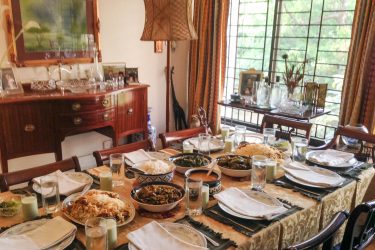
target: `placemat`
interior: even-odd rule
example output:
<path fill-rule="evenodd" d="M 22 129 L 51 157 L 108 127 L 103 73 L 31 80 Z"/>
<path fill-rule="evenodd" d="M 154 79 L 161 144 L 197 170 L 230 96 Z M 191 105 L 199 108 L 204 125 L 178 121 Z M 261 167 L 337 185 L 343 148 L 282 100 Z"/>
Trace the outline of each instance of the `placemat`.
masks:
<path fill-rule="evenodd" d="M 242 219 L 231 215 L 225 212 L 220 208 L 218 204 L 210 208 L 204 210 L 204 215 L 208 216 L 221 223 L 231 226 L 235 230 L 249 237 L 250 237 L 259 231 L 269 226 L 275 222 L 292 214 L 303 209 L 299 207 L 292 204 L 287 201 L 279 199 L 282 202 L 290 206 L 286 212 L 268 221 L 266 220 L 254 220 Z"/>

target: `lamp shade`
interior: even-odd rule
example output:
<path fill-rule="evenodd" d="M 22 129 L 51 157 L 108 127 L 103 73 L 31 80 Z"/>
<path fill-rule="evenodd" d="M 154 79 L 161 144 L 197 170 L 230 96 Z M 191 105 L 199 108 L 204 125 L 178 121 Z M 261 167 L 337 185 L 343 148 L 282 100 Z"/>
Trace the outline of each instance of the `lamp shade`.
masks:
<path fill-rule="evenodd" d="M 145 24 L 141 40 L 146 41 L 168 41 L 189 40 L 198 39 L 192 21 L 192 0 L 144 0 L 145 8 Z"/>

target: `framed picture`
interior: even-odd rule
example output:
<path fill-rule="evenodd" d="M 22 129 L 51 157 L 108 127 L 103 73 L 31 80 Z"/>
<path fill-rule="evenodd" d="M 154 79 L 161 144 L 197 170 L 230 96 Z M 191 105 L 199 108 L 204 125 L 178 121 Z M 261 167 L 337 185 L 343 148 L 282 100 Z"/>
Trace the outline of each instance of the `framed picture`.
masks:
<path fill-rule="evenodd" d="M 138 76 L 138 68 L 126 68 L 125 72 L 126 82 L 126 83 L 130 84 L 128 83 L 139 83 Z"/>
<path fill-rule="evenodd" d="M 104 80 L 107 81 L 107 80 L 111 80 L 114 78 L 122 77 L 122 79 L 125 79 L 125 76 L 126 64 L 121 62 L 122 63 L 104 63 L 102 64 L 104 75 Z"/>
<path fill-rule="evenodd" d="M 250 70 L 240 72 L 240 79 L 238 91 L 241 96 L 251 96 L 253 93 L 253 83 L 256 81 L 261 81 L 263 78 L 263 73 L 254 69 L 248 69 Z"/>
<path fill-rule="evenodd" d="M 0 69 L 1 73 L 0 72 L 2 87 L 6 94 L 16 94 L 23 93 L 23 89 L 21 84 L 17 83 L 14 76 L 12 68 L 3 68 L 5 69 Z"/>
<path fill-rule="evenodd" d="M 97 0 L 81 0 L 77 1 L 67 0 L 62 0 L 54 1 L 48 0 L 28 1 L 18 0 L 7 0 L 10 4 L 11 10 L 6 13 L 8 28 L 8 44 L 14 44 L 10 53 L 10 58 L 18 66 L 29 66 L 57 64 L 58 62 L 67 63 L 81 63 L 92 62 L 92 49 L 96 46 L 99 50 L 99 31 L 98 6 Z"/>

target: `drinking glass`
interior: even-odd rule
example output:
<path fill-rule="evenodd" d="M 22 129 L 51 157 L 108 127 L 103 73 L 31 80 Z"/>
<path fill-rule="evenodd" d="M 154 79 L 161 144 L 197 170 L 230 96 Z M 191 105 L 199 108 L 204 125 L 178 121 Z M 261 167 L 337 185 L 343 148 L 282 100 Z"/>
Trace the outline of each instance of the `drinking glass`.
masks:
<path fill-rule="evenodd" d="M 21 200 L 23 216 L 25 221 L 31 220 L 37 218 L 39 215 L 38 207 L 37 198 L 36 194 L 32 193 L 29 194 L 24 196 L 22 196 Z"/>
<path fill-rule="evenodd" d="M 267 181 L 271 181 L 271 180 L 275 179 L 277 169 L 277 165 L 276 161 L 272 160 L 273 159 L 268 159 L 266 163 L 266 179 Z"/>
<path fill-rule="evenodd" d="M 241 125 L 237 125 L 236 127 L 235 125 L 235 146 L 237 147 L 241 142 L 245 140 L 246 128 L 246 127 Z"/>
<path fill-rule="evenodd" d="M 207 207 L 209 200 L 209 185 L 207 184 L 203 184 L 202 187 L 202 209 L 205 209 Z"/>
<path fill-rule="evenodd" d="M 308 144 L 308 140 L 306 138 L 294 137 L 292 139 L 292 157 L 293 161 L 303 162 L 306 160 L 306 156 Z"/>
<path fill-rule="evenodd" d="M 40 186 L 41 190 L 43 207 L 44 207 L 46 213 L 48 214 L 57 212 L 59 210 L 60 202 L 59 188 L 58 183 L 58 179 L 57 175 L 55 175 L 51 174 L 51 175 L 42 176 L 40 180 Z"/>
<path fill-rule="evenodd" d="M 113 218 L 108 218 L 106 219 L 107 233 L 107 245 L 109 250 L 113 249 L 116 247 L 117 241 L 117 224 L 115 219 Z"/>
<path fill-rule="evenodd" d="M 120 153 L 110 154 L 110 167 L 112 174 L 112 182 L 114 187 L 124 185 L 125 174 L 124 171 L 124 155 Z"/>
<path fill-rule="evenodd" d="M 100 182 L 100 189 L 106 191 L 112 191 L 112 172 L 108 171 L 109 172 L 102 172 L 99 174 Z"/>
<path fill-rule="evenodd" d="M 86 245 L 86 249 L 89 250 L 106 250 L 107 248 L 107 220 L 103 218 L 95 217 L 87 219 L 85 225 Z"/>
<path fill-rule="evenodd" d="M 233 139 L 229 138 L 225 140 L 224 148 L 224 152 L 227 153 L 231 153 L 233 150 Z"/>
<path fill-rule="evenodd" d="M 271 142 L 275 140 L 276 130 L 277 129 L 271 128 L 264 128 L 263 132 L 264 138 L 264 144 L 269 145 Z"/>
<path fill-rule="evenodd" d="M 187 178 L 185 183 L 186 197 L 186 207 L 187 213 L 189 216 L 193 216 L 200 215 L 202 212 L 202 180 L 194 180 Z"/>
<path fill-rule="evenodd" d="M 229 126 L 222 126 L 221 131 L 221 135 L 223 140 L 225 141 L 229 136 L 230 130 Z"/>
<path fill-rule="evenodd" d="M 251 187 L 252 189 L 261 190 L 264 188 L 266 181 L 266 167 L 268 158 L 262 155 L 256 155 L 252 156 L 252 162 L 251 181 Z"/>
<path fill-rule="evenodd" d="M 198 149 L 199 153 L 204 154 L 210 154 L 210 147 L 211 135 L 210 135 L 206 133 L 200 133 L 198 137 Z"/>
<path fill-rule="evenodd" d="M 193 145 L 188 142 L 183 142 L 183 153 L 193 153 L 194 147 Z"/>

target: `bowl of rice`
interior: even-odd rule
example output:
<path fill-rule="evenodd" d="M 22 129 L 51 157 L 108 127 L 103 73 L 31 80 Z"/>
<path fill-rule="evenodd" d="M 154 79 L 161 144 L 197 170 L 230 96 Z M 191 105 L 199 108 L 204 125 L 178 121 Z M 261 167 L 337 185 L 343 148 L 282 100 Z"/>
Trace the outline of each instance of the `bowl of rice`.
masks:
<path fill-rule="evenodd" d="M 175 166 L 168 162 L 162 160 L 152 159 L 154 160 L 149 160 L 141 162 L 135 165 L 134 168 L 136 168 L 143 171 L 145 173 L 144 174 L 136 172 L 134 173 L 137 180 L 140 184 L 145 183 L 156 181 L 166 182 L 170 182 L 173 180 L 174 174 Z"/>

